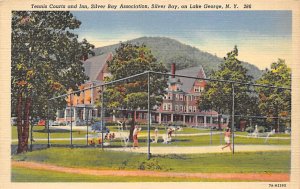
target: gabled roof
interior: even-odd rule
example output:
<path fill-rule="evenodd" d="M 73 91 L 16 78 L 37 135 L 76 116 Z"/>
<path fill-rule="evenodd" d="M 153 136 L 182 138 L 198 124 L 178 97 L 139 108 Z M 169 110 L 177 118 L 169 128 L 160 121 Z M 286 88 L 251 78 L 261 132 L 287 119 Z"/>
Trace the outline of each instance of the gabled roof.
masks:
<path fill-rule="evenodd" d="M 175 74 L 187 76 L 194 77 L 206 78 L 206 76 L 202 67 L 203 66 L 195 66 L 197 67 L 192 67 L 180 70 L 177 70 Z M 181 83 L 182 81 L 182 85 L 181 89 L 185 92 L 190 92 L 190 91 L 192 88 L 196 79 L 193 79 L 181 77 L 177 77 L 175 78 L 180 78 Z"/>
<path fill-rule="evenodd" d="M 103 69 L 107 61 L 112 54 L 111 53 L 107 53 L 105 54 L 104 54 L 97 56 L 90 57 L 90 58 L 84 61 L 83 60 L 83 64 L 85 71 L 85 73 L 88 77 L 89 75 L 89 81 L 93 81 L 97 80 L 97 77 L 99 74 Z"/>

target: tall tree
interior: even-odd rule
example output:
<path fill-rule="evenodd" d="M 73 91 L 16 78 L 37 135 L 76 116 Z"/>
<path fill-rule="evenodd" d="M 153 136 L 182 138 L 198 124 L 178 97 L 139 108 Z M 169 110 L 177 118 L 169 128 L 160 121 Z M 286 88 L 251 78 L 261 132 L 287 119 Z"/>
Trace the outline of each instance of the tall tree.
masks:
<path fill-rule="evenodd" d="M 257 86 L 257 90 L 259 94 L 259 109 L 261 110 L 262 114 L 273 117 L 277 117 L 274 124 L 276 131 L 279 131 L 279 117 L 284 117 L 288 118 L 291 114 L 291 92 L 290 90 L 274 88 L 258 87 Z M 286 64 L 284 59 L 278 59 L 278 61 L 271 64 L 271 69 L 267 69 L 261 78 L 257 82 L 258 84 L 269 85 L 280 87 L 291 88 L 291 70 Z"/>
<path fill-rule="evenodd" d="M 220 115 L 218 118 L 219 129 L 221 129 L 221 115 L 225 113 L 231 114 L 232 108 L 232 84 L 227 82 L 209 81 L 205 87 L 205 89 L 198 102 L 199 108 L 202 110 L 216 110 Z M 242 82 L 249 82 L 252 80 L 252 76 L 248 75 L 247 70 L 241 63 L 237 58 L 238 54 L 237 45 L 231 52 L 227 53 L 227 57 L 224 57 L 224 61 L 219 67 L 218 71 L 213 71 L 211 75 L 211 79 L 222 80 L 228 80 Z M 240 85 L 235 85 L 235 111 L 242 114 L 247 112 L 249 105 L 245 102 L 250 101 L 250 96 L 248 92 L 248 86 Z"/>
<path fill-rule="evenodd" d="M 108 62 L 108 66 L 112 76 L 109 80 L 114 80 L 119 79 L 148 71 L 168 72 L 165 68 L 162 63 L 156 61 L 156 58 L 152 54 L 150 50 L 144 45 L 135 45 L 127 43 L 126 44 L 122 43 L 119 48 L 116 49 L 116 53 L 111 61 Z M 132 140 L 132 133 L 134 128 L 135 122 L 135 111 L 138 109 L 147 109 L 148 100 L 147 97 L 147 74 L 141 76 L 123 81 L 107 87 L 105 91 L 105 102 L 107 102 L 106 107 L 111 108 L 120 108 L 128 110 L 132 112 L 132 119 L 129 138 Z M 167 86 L 167 78 L 161 75 L 151 74 L 150 77 L 151 84 L 150 87 L 150 100 L 151 108 L 153 108 L 161 103 Z"/>
<path fill-rule="evenodd" d="M 11 76 L 12 104 L 12 115 L 17 116 L 18 146 L 18 153 L 27 151 L 28 147 L 28 141 L 30 118 L 45 118 L 47 113 L 47 99 L 65 93 L 70 89 L 76 89 L 88 78 L 84 73 L 84 69 L 80 60 L 85 55 L 92 53 L 91 48 L 94 47 L 85 40 L 78 42 L 78 36 L 70 32 L 79 27 L 81 22 L 74 17 L 70 12 L 58 11 L 14 11 L 12 14 L 12 44 L 11 48 L 12 52 Z M 65 99 L 58 99 L 52 102 L 52 108 L 51 115 L 54 116 L 54 111 L 65 106 Z"/>

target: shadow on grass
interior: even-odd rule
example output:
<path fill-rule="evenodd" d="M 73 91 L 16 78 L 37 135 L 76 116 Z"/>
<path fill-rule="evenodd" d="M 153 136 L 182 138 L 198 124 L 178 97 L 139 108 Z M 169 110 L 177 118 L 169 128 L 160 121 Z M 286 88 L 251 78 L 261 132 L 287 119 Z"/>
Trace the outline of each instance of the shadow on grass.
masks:
<path fill-rule="evenodd" d="M 50 147 L 46 144 L 33 144 L 32 146 L 32 150 L 30 149 L 30 145 L 28 145 L 28 152 L 35 151 L 43 150 L 48 148 L 54 147 L 59 148 L 68 148 L 72 149 L 81 148 L 95 148 L 102 149 L 102 146 L 100 145 L 91 145 L 77 144 L 73 144 L 72 146 L 69 144 L 50 144 Z M 16 155 L 17 153 L 17 151 L 18 145 L 13 144 L 12 146 L 11 144 L 11 155 Z M 103 146 L 103 149 L 114 148 L 120 148 L 124 146 L 120 145 L 116 145 L 114 146 Z"/>
<path fill-rule="evenodd" d="M 70 133 L 70 130 L 64 129 L 50 129 L 50 133 Z M 33 132 L 42 133 L 48 133 L 48 130 L 46 129 L 42 129 L 44 130 L 33 130 Z M 71 132 L 77 132 L 79 131 L 74 131 L 74 130 Z"/>

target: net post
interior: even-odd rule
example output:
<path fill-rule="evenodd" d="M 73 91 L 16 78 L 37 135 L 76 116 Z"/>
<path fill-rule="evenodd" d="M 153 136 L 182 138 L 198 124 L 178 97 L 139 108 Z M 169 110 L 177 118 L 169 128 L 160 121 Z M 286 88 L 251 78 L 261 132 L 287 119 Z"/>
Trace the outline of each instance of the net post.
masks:
<path fill-rule="evenodd" d="M 72 125 L 73 127 L 72 123 L 73 113 L 75 111 L 72 111 L 73 109 L 72 95 L 70 93 L 70 119 L 71 123 L 70 128 L 71 126 L 70 131 L 70 146 L 72 149 L 73 145 L 73 132 L 72 134 L 73 130 Z"/>
<path fill-rule="evenodd" d="M 47 103 L 47 118 L 46 122 L 47 130 L 47 147 L 50 148 L 50 135 L 49 120 L 49 107 L 50 103 L 48 98 Z"/>
<path fill-rule="evenodd" d="M 147 158 L 149 161 L 151 157 L 150 148 L 150 131 L 151 119 L 150 104 L 150 74 L 148 71 L 148 92 L 147 90 L 148 94 L 148 145 L 147 143 L 148 147 Z"/>
<path fill-rule="evenodd" d="M 103 151 L 103 137 L 104 121 L 104 85 L 102 85 L 101 98 L 101 141 L 102 139 L 101 144 L 101 148 Z"/>
<path fill-rule="evenodd" d="M 232 137 L 232 152 L 234 155 L 235 151 L 234 145 L 235 147 L 234 138 L 234 123 L 235 119 L 234 121 L 235 115 L 235 108 L 234 110 L 235 104 L 235 95 L 234 84 L 232 81 L 232 121 L 231 125 Z"/>

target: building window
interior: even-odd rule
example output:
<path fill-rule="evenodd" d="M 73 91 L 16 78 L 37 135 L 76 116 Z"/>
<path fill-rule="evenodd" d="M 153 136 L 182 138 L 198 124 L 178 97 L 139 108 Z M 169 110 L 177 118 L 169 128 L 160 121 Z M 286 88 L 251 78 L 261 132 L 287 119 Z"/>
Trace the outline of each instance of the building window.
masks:
<path fill-rule="evenodd" d="M 178 111 L 178 105 L 175 105 L 175 111 Z"/>
<path fill-rule="evenodd" d="M 204 116 L 199 116 L 197 120 L 198 120 L 198 123 L 204 123 Z"/>
<path fill-rule="evenodd" d="M 192 106 L 189 106 L 189 112 L 192 112 Z"/>
<path fill-rule="evenodd" d="M 67 117 L 72 117 L 70 116 L 74 117 L 74 109 L 67 109 L 66 114 Z"/>
<path fill-rule="evenodd" d="M 218 122 L 218 117 L 214 117 L 213 120 L 213 124 L 217 124 Z"/>
<path fill-rule="evenodd" d="M 180 100 L 183 101 L 183 95 L 181 93 L 180 98 Z"/>
<path fill-rule="evenodd" d="M 206 117 L 206 123 L 210 123 L 211 117 Z"/>
<path fill-rule="evenodd" d="M 97 110 L 92 110 L 92 117 L 96 117 L 97 113 Z"/>
<path fill-rule="evenodd" d="M 183 111 L 183 105 L 180 105 L 180 111 Z"/>
<path fill-rule="evenodd" d="M 143 119 L 143 113 L 139 113 L 139 115 L 138 113 L 139 117 L 138 115 L 139 119 Z"/>
<path fill-rule="evenodd" d="M 163 104 L 163 110 L 167 110 L 167 105 L 165 104 Z"/>
<path fill-rule="evenodd" d="M 193 112 L 196 112 L 197 108 L 195 105 L 193 108 Z"/>
<path fill-rule="evenodd" d="M 227 123 L 227 118 L 223 118 L 223 123 Z"/>
<path fill-rule="evenodd" d="M 179 98 L 179 94 L 176 94 L 176 100 L 180 99 Z"/>
<path fill-rule="evenodd" d="M 167 110 L 171 110 L 172 108 L 171 104 L 168 104 L 167 106 Z"/>
<path fill-rule="evenodd" d="M 58 110 L 58 118 L 64 118 L 65 114 L 65 111 L 63 110 Z"/>

